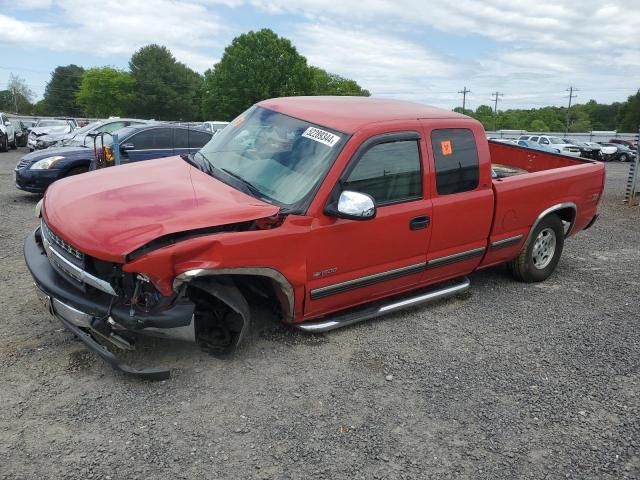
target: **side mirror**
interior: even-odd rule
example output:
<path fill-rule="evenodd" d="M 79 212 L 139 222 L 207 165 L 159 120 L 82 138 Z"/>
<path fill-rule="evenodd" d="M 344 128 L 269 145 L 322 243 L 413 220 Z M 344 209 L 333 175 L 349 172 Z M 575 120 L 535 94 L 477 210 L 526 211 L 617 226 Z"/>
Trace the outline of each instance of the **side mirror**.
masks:
<path fill-rule="evenodd" d="M 6 121 L 5 124 L 6 126 L 10 126 L 13 124 L 9 121 Z"/>
<path fill-rule="evenodd" d="M 124 152 L 135 149 L 135 147 L 133 143 L 128 142 L 128 143 L 121 144 L 120 147 L 121 152 Z"/>
<path fill-rule="evenodd" d="M 351 191 L 342 191 L 337 202 L 328 204 L 325 210 L 326 214 L 335 217 L 356 220 L 369 220 L 375 218 L 376 214 L 376 209 L 374 200 L 370 195 L 359 192 Z"/>

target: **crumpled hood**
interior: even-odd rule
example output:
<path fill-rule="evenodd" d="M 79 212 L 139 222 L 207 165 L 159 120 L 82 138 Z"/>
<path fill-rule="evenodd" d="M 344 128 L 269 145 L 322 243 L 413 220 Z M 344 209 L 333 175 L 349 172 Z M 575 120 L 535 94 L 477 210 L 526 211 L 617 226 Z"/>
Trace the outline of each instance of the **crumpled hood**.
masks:
<path fill-rule="evenodd" d="M 80 251 L 97 258 L 109 261 L 122 262 L 127 254 L 159 237 L 169 234 L 254 220 L 275 215 L 280 209 L 243 193 L 193 167 L 179 157 L 170 157 L 99 170 L 59 180 L 50 186 L 45 195 L 43 213 L 46 222 L 53 231 Z"/>
<path fill-rule="evenodd" d="M 39 127 L 34 127 L 30 130 L 35 136 L 48 135 L 59 135 L 63 134 L 70 133 L 70 127 L 62 125 L 61 126 Z"/>

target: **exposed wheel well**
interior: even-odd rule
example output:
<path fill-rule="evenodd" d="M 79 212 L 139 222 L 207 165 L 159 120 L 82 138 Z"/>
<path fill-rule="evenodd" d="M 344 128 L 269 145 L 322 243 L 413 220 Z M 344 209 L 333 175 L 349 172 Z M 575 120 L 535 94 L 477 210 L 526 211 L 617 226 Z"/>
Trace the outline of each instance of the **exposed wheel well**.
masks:
<path fill-rule="evenodd" d="M 575 221 L 576 213 L 575 209 L 571 207 L 566 207 L 561 209 L 553 211 L 548 215 L 554 214 L 558 216 L 563 222 L 568 222 L 572 227 Z"/>

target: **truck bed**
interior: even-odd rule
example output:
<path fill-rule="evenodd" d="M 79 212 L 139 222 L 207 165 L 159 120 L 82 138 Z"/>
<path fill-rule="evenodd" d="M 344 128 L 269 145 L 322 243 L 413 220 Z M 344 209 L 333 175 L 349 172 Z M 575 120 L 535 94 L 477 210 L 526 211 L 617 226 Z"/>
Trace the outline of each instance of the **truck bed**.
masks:
<path fill-rule="evenodd" d="M 531 228 L 540 214 L 546 209 L 563 205 L 570 211 L 575 208 L 575 218 L 565 217 L 573 222 L 567 222 L 568 234 L 570 235 L 584 229 L 592 220 L 596 214 L 598 202 L 604 186 L 604 165 L 596 161 L 540 151 L 519 146 L 489 141 L 489 149 L 494 170 L 504 169 L 515 173 L 493 178 L 493 186 L 495 202 L 494 218 L 490 236 L 489 244 L 519 237 L 521 241 L 511 244 L 509 248 L 497 249 L 488 253 L 482 263 L 483 267 L 499 263 L 513 256 L 513 251 L 519 251 L 526 240 Z"/>

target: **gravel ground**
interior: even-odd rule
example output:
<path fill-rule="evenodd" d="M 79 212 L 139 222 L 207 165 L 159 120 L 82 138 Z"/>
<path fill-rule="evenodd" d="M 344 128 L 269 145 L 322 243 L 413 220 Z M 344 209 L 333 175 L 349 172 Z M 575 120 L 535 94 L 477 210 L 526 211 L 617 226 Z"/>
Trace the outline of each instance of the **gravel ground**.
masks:
<path fill-rule="evenodd" d="M 473 274 L 471 294 L 322 335 L 310 336 L 292 331 L 266 319 L 235 357 L 221 362 L 188 345 L 147 341 L 131 360 L 174 367 L 172 380 L 158 383 L 139 381 L 114 372 L 52 321 L 36 298 L 22 256 L 22 241 L 37 224 L 32 210 L 38 198 L 14 189 L 12 168 L 22 152 L 0 153 L 0 255 L 2 260 L 0 306 L 0 479 L 78 478 L 121 479 L 149 478 L 310 479 L 470 478 L 477 479 L 605 479 L 640 478 L 640 302 L 640 209 L 621 206 L 627 165 L 608 164 L 608 181 L 600 219 L 593 228 L 568 241 L 556 274 L 540 285 L 514 283 L 503 268 Z"/>

